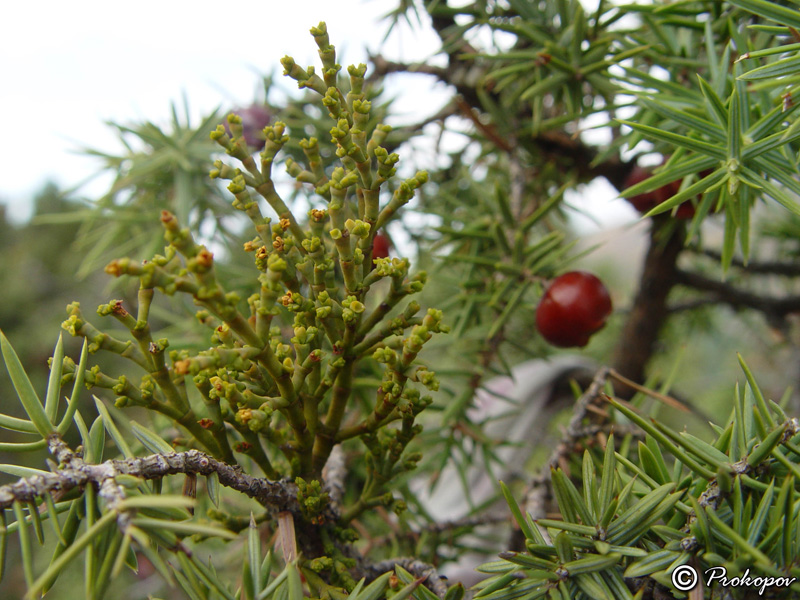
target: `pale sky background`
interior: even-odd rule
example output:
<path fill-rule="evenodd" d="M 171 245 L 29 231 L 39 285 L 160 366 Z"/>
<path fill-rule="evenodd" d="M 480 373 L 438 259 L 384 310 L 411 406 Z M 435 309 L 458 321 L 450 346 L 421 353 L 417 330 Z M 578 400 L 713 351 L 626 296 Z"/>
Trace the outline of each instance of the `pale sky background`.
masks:
<path fill-rule="evenodd" d="M 435 53 L 439 41 L 430 29 L 400 27 L 380 46 L 389 24 L 379 19 L 398 4 L 400 0 L 252 0 L 222 4 L 205 0 L 175 0 L 124 2 L 89 0 L 69 3 L 46 0 L 38 2 L 11 2 L 3 4 L 4 27 L 0 39 L 0 114 L 5 115 L 5 134 L 0 145 L 0 201 L 8 203 L 13 220 L 22 221 L 29 215 L 33 196 L 49 179 L 64 187 L 73 186 L 97 172 L 97 160 L 78 154 L 80 147 L 91 147 L 114 153 L 122 149 L 112 129 L 103 123 L 109 119 L 124 124 L 147 120 L 166 125 L 170 119 L 170 102 L 181 107 L 183 94 L 187 94 L 193 120 L 221 105 L 226 109 L 251 103 L 263 73 L 281 74 L 280 58 L 289 53 L 300 65 L 317 64 L 316 46 L 307 30 L 322 20 L 326 21 L 341 64 L 368 62 L 366 49 L 381 50 L 385 57 L 406 61 L 424 60 Z M 435 88 L 429 77 L 403 77 L 390 92 L 410 98 L 421 114 L 434 111 L 444 103 L 444 88 Z M 609 197 L 597 213 L 599 219 L 615 223 L 634 220 L 633 210 L 623 201 Z M 597 197 L 614 194 L 599 184 L 586 192 L 597 206 Z M 105 183 L 98 182 L 84 189 L 85 196 L 100 195 Z M 285 78 L 280 85 L 294 90 L 294 82 Z M 578 205 L 586 203 L 579 198 L 571 199 Z"/>

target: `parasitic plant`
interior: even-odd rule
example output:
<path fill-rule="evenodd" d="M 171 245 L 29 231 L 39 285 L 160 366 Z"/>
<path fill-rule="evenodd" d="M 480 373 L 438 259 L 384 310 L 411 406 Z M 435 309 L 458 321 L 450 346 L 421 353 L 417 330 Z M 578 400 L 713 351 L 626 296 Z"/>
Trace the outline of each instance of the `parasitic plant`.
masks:
<path fill-rule="evenodd" d="M 235 488 L 260 502 L 265 515 L 274 517 L 283 540 L 284 558 L 293 566 L 298 550 L 317 575 L 305 574 L 323 590 L 332 583 L 351 588 L 355 583 L 346 570 L 355 564 L 347 545 L 355 533 L 347 526 L 365 511 L 383 506 L 402 511 L 403 504 L 387 484 L 396 476 L 414 468 L 420 455 L 405 450 L 421 429 L 416 417 L 433 401 L 425 392 L 439 387 L 434 373 L 418 363 L 418 355 L 432 335 L 447 331 L 440 311 L 422 308 L 412 297 L 424 288 L 426 273 L 412 272 L 407 258 L 373 258 L 373 245 L 381 230 L 428 180 L 425 171 L 395 183 L 398 156 L 382 147 L 391 127 L 370 123 L 371 104 L 364 92 L 366 65 L 351 66 L 344 82 L 324 22 L 311 30 L 319 50 L 323 70 L 303 69 L 289 57 L 283 58 L 284 73 L 318 95 L 333 124 L 330 133 L 338 164 L 325 170 L 320 152 L 329 140 L 301 139 L 305 165 L 287 158 L 285 168 L 298 185 L 309 187 L 316 199 L 307 214 L 297 214 L 283 199 L 272 167 L 290 135 L 281 120 L 264 127 L 265 147 L 256 157 L 244 134 L 242 118 L 232 113 L 210 136 L 230 158 L 216 160 L 210 177 L 228 181 L 234 208 L 249 217 L 255 236 L 243 245 L 253 258 L 252 294 L 246 299 L 227 289 L 216 274 L 214 253 L 165 209 L 160 216 L 167 244 L 164 253 L 140 262 L 127 258 L 113 260 L 104 270 L 112 276 L 139 280 L 135 307 L 116 299 L 98 307 L 97 316 L 117 320 L 129 334 L 126 340 L 109 333 L 86 316 L 77 302 L 70 304 L 64 330 L 87 341 L 80 365 L 62 355 L 60 342 L 52 363 L 53 378 L 44 409 L 21 374 L 15 380 L 31 420 L 16 428 L 41 435 L 62 469 L 34 486 L 31 498 L 55 490 L 97 489 L 97 498 L 69 513 L 73 531 L 84 513 L 93 535 L 102 530 L 114 540 L 115 560 L 94 566 L 118 572 L 130 546 L 147 553 L 156 566 L 163 565 L 154 547 L 171 548 L 201 568 L 180 540 L 187 534 L 232 537 L 231 531 L 199 522 L 176 524 L 164 516 L 186 517 L 187 500 L 153 498 L 166 474 L 182 472 L 188 476 L 184 494 L 193 497 L 197 475 L 207 475 L 209 496 L 217 503 L 219 485 Z M 131 431 L 152 456 L 136 458 L 114 422 L 121 416 L 95 396 L 100 418 L 88 431 L 75 407 L 81 384 L 113 392 L 115 408 L 141 407 L 167 418 L 177 434 L 170 445 L 158 434 L 134 422 Z M 196 317 L 207 328 L 210 345 L 201 351 L 175 350 L 151 328 L 151 308 L 157 293 L 188 296 L 199 309 Z M 342 454 L 336 447 L 360 439 L 364 472 L 358 494 L 343 503 Z M 86 366 L 86 353 L 103 350 L 130 360 L 143 372 L 139 381 Z M 365 368 L 382 373 L 369 404 L 354 401 L 354 380 Z M 92 465 L 102 457 L 103 427 L 126 458 L 105 472 Z M 75 382 L 69 417 L 55 424 L 59 377 L 62 384 Z M 83 453 L 72 451 L 61 437 L 74 417 L 83 438 Z M 55 573 L 52 566 L 39 579 L 29 578 L 29 596 L 48 588 Z M 230 529 L 236 519 L 220 507 L 209 513 Z M 0 502 L 22 514 L 18 493 Z M 78 543 L 64 544 L 70 558 L 78 552 Z M 143 524 L 142 512 L 164 509 Z M 133 475 L 130 494 L 119 478 Z M 13 352 L 3 337 L 6 360 Z M 249 563 L 256 576 L 261 564 Z"/>

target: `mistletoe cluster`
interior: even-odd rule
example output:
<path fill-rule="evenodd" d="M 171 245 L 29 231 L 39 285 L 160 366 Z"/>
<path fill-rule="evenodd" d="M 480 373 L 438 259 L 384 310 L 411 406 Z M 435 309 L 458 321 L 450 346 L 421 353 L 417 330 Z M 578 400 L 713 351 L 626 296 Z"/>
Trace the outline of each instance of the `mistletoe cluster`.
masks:
<path fill-rule="evenodd" d="M 168 245 L 165 253 L 139 263 L 129 259 L 114 260 L 105 269 L 111 275 L 136 277 L 140 283 L 136 317 L 115 300 L 98 308 L 98 315 L 114 317 L 129 330 L 133 341 L 119 341 L 91 326 L 74 303 L 63 327 L 90 340 L 89 350 L 108 349 L 137 363 L 147 372 L 138 386 L 124 377 L 113 379 L 93 370 L 86 382 L 114 390 L 117 406 L 138 405 L 160 412 L 188 431 L 204 451 L 230 464 L 237 464 L 235 452 L 247 454 L 269 478 L 290 477 L 318 479 L 335 445 L 360 437 L 368 448 L 371 481 L 360 501 L 364 508 L 383 496 L 383 484 L 397 472 L 413 467 L 413 455 L 401 461 L 402 452 L 418 430 L 414 418 L 432 401 L 409 382 L 436 390 L 435 374 L 415 364 L 418 353 L 434 333 L 444 331 L 441 313 L 432 309 L 420 316 L 420 303 L 405 300 L 422 289 L 426 279 L 424 271 L 410 276 L 408 259 L 372 259 L 372 244 L 376 233 L 428 178 L 424 171 L 398 185 L 382 208 L 382 198 L 399 160 L 380 146 L 391 128 L 382 125 L 369 129 L 370 104 L 363 91 L 366 66 L 349 67 L 349 92 L 342 92 L 334 48 L 329 42 L 324 22 L 312 29 L 323 65 L 322 78 L 310 67 L 303 71 L 289 56 L 283 59 L 286 74 L 319 94 L 335 124 L 330 133 L 341 165 L 326 173 L 320 155 L 320 142 L 313 137 L 299 141 L 307 158 L 306 166 L 287 160 L 287 171 L 301 184 L 311 185 L 323 204 L 299 219 L 281 198 L 272 175 L 272 164 L 289 137 L 282 121 L 263 128 L 266 144 L 256 159 L 244 136 L 241 117 L 228 115 L 228 130 L 220 124 L 210 135 L 243 169 L 216 160 L 210 177 L 229 180 L 228 190 L 234 195 L 233 207 L 248 215 L 257 236 L 243 245 L 254 257 L 258 290 L 245 300 L 249 311 L 242 313 L 240 296 L 225 290 L 215 273 L 213 252 L 201 244 L 166 210 L 161 217 Z M 154 291 L 188 294 L 201 309 L 196 318 L 212 329 L 211 347 L 194 355 L 185 350 L 167 352 L 168 340 L 153 338 L 147 321 Z M 352 380 L 362 361 L 377 361 L 385 367 L 372 410 L 365 414 L 351 404 Z M 204 406 L 191 406 L 187 383 L 198 390 Z M 261 213 L 263 200 L 278 215 L 275 221 Z M 396 421 L 400 428 L 386 427 Z"/>
<path fill-rule="evenodd" d="M 260 501 L 269 516 L 292 515 L 279 521 L 283 536 L 294 529 L 294 518 L 303 534 L 284 540 L 284 555 L 291 561 L 299 548 L 318 570 L 351 588 L 355 583 L 345 571 L 355 564 L 339 546 L 355 537 L 346 525 L 365 510 L 382 505 L 400 512 L 405 506 L 386 486 L 394 477 L 414 468 L 421 456 L 405 449 L 422 428 L 415 419 L 433 400 L 422 392 L 439 388 L 435 373 L 418 364 L 417 356 L 434 333 L 446 332 L 441 312 L 408 300 L 424 288 L 426 272 L 411 273 L 408 258 L 372 258 L 374 237 L 427 180 L 425 171 L 394 184 L 399 157 L 382 147 L 391 127 L 370 123 L 371 104 L 364 91 L 365 65 L 348 68 L 349 81 L 344 82 L 324 23 L 311 29 L 324 67 L 320 76 L 284 57 L 285 74 L 316 93 L 335 124 L 330 131 L 338 165 L 325 169 L 319 148 L 327 143 L 312 137 L 300 141 L 306 164 L 286 159 L 286 170 L 300 185 L 312 188 L 314 209 L 297 216 L 282 198 L 272 172 L 277 155 L 289 140 L 286 124 L 277 121 L 263 129 L 265 144 L 258 156 L 245 138 L 241 117 L 231 114 L 210 136 L 240 167 L 218 159 L 209 176 L 228 181 L 234 208 L 247 215 L 256 233 L 243 247 L 253 258 L 253 293 L 244 299 L 226 288 L 216 273 L 214 252 L 200 242 L 166 209 L 160 215 L 168 245 L 163 253 L 140 262 L 127 258 L 114 260 L 104 268 L 109 275 L 138 279 L 139 287 L 135 309 L 116 299 L 98 307 L 97 315 L 115 319 L 131 334 L 123 340 L 93 324 L 76 301 L 69 305 L 64 330 L 87 341 L 80 366 L 57 350 L 51 366 L 56 385 L 74 383 L 75 397 L 81 384 L 113 391 L 116 407 L 143 407 L 167 417 L 181 435 L 168 444 L 155 432 L 134 423 L 133 432 L 146 448 L 169 458 L 137 462 L 122 438 L 111 434 L 130 462 L 99 472 L 86 459 L 100 460 L 102 452 L 87 430 L 83 446 L 96 449 L 86 457 L 65 448 L 61 436 L 71 423 L 56 428 L 57 400 L 49 402 L 46 414 L 32 408 L 30 427 L 13 423 L 17 429 L 41 434 L 69 477 L 45 477 L 33 485 L 8 494 L 8 506 L 18 506 L 21 494 L 31 501 L 54 490 L 76 490 L 91 483 L 99 486 L 104 503 L 94 506 L 99 515 L 116 514 L 121 539 L 147 544 L 131 530 L 136 510 L 114 478 L 125 473 L 151 481 L 176 472 L 210 477 L 209 492 L 220 482 Z M 150 314 L 157 291 L 170 296 L 184 294 L 198 306 L 197 319 L 209 329 L 210 346 L 200 351 L 170 350 L 169 340 L 152 332 Z M 331 461 L 335 447 L 354 439 L 362 441 L 365 471 L 359 494 L 343 507 L 341 452 Z M 98 366 L 86 368 L 86 350 L 91 354 L 103 350 L 130 360 L 145 372 L 140 379 L 108 375 Z M 370 405 L 354 401 L 353 381 L 363 371 L 382 374 Z M 115 426 L 109 408 L 96 398 L 102 424 L 110 433 Z M 181 549 L 178 539 L 172 539 L 162 546 Z M 229 526 L 224 511 L 210 513 Z M 174 454 L 174 446 L 190 448 L 190 453 Z M 15 383 L 29 387 L 23 371 Z M 142 494 L 157 492 L 158 488 L 139 488 Z M 263 208 L 269 207 L 276 217 L 264 216 Z M 45 588 L 48 577 L 30 589 Z M 4 354 L 15 355 L 6 341 Z"/>

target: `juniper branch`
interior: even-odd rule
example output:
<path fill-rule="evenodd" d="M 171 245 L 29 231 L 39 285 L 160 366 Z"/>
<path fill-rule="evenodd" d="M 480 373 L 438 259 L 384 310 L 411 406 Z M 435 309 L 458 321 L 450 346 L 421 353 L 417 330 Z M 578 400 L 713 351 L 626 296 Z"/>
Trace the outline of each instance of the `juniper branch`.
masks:
<path fill-rule="evenodd" d="M 760 311 L 768 316 L 783 317 L 789 314 L 800 312 L 800 297 L 796 296 L 775 297 L 763 296 L 735 287 L 727 283 L 711 279 L 699 274 L 681 270 L 676 270 L 676 282 L 683 286 L 710 293 L 717 302 L 727 304 L 735 309 L 748 308 Z"/>
<path fill-rule="evenodd" d="M 155 454 L 143 457 L 120 460 L 109 460 L 99 464 L 88 464 L 57 435 L 52 435 L 48 440 L 50 451 L 56 458 L 61 468 L 57 471 L 20 479 L 16 482 L 0 487 L 0 509 L 10 508 L 15 501 L 30 502 L 54 492 L 62 494 L 74 489 L 94 485 L 100 490 L 100 494 L 111 507 L 122 499 L 121 490 L 113 481 L 116 476 L 125 474 L 149 480 L 180 473 L 206 475 L 217 473 L 221 484 L 253 498 L 272 513 L 286 511 L 300 515 L 296 484 L 287 480 L 273 481 L 248 475 L 237 466 L 231 466 L 197 450 L 167 454 Z"/>
<path fill-rule="evenodd" d="M 734 257 L 731 261 L 731 265 L 737 268 L 745 270 L 749 273 L 758 273 L 793 277 L 800 276 L 800 266 L 796 262 L 775 260 L 776 261 L 754 261 L 752 260 L 745 262 L 738 258 Z M 722 258 L 721 253 L 712 249 L 691 247 L 693 248 L 689 248 L 697 253 L 713 259 L 719 263 Z"/>
<path fill-rule="evenodd" d="M 534 519 L 544 518 L 548 514 L 547 505 L 548 499 L 552 497 L 551 480 L 551 469 L 561 466 L 565 466 L 567 458 L 574 450 L 578 441 L 602 432 L 608 426 L 601 423 L 584 424 L 584 419 L 588 417 L 592 407 L 598 403 L 605 385 L 612 373 L 612 369 L 608 367 L 601 367 L 596 373 L 590 385 L 575 403 L 571 419 L 560 441 L 555 447 L 549 458 L 542 468 L 540 474 L 530 482 L 524 503 L 525 509 Z M 614 428 L 618 431 L 622 429 L 618 425 Z"/>

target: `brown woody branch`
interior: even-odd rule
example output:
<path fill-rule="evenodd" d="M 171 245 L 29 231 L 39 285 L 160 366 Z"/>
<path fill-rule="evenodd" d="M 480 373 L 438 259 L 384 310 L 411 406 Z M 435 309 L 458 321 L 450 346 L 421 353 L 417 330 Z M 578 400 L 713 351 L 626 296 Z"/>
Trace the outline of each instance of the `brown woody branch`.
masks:
<path fill-rule="evenodd" d="M 243 473 L 240 467 L 233 467 L 197 450 L 167 454 L 156 454 L 144 457 L 105 461 L 99 464 L 86 464 L 80 455 L 71 450 L 59 436 L 53 435 L 48 440 L 50 451 L 57 459 L 61 468 L 57 471 L 20 479 L 16 482 L 0 487 L 0 509 L 10 508 L 15 501 L 32 502 L 48 494 L 55 493 L 61 495 L 75 488 L 83 488 L 91 484 L 99 489 L 101 495 L 111 507 L 124 497 L 116 484 L 115 477 L 125 474 L 146 479 L 159 479 L 165 476 L 179 473 L 201 475 L 217 474 L 222 485 L 236 490 L 256 500 L 271 512 L 289 511 L 294 514 L 300 514 L 296 485 L 289 481 L 272 481 Z"/>
<path fill-rule="evenodd" d="M 796 296 L 778 297 L 772 297 L 762 296 L 733 286 L 724 282 L 711 279 L 696 273 L 680 270 L 676 270 L 676 281 L 681 285 L 701 291 L 708 292 L 715 298 L 717 302 L 727 304 L 736 309 L 747 308 L 757 310 L 772 318 L 777 317 L 781 318 L 792 313 L 800 312 L 800 297 Z"/>
<path fill-rule="evenodd" d="M 388 60 L 380 55 L 370 55 L 369 58 L 373 65 L 368 81 L 373 81 L 388 74 L 397 73 L 415 73 L 432 75 L 444 82 L 448 82 L 446 69 L 423 63 L 405 63 Z"/>
<path fill-rule="evenodd" d="M 619 339 L 612 363 L 620 374 L 636 382 L 645 381 L 645 369 L 657 341 L 660 330 L 669 315 L 667 298 L 672 288 L 677 282 L 677 260 L 683 248 L 685 230 L 662 218 L 654 218 L 651 227 L 649 244 L 639 285 L 632 307 Z"/>
<path fill-rule="evenodd" d="M 612 369 L 604 366 L 598 370 L 589 386 L 575 403 L 571 419 L 560 441 L 556 446 L 545 464 L 541 468 L 540 474 L 531 481 L 524 503 L 525 512 L 531 515 L 534 520 L 547 517 L 549 501 L 552 497 L 551 480 L 552 469 L 559 467 L 567 467 L 567 457 L 573 454 L 577 443 L 602 431 L 603 427 L 597 424 L 586 426 L 583 421 L 589 415 L 590 407 L 596 405 Z"/>
<path fill-rule="evenodd" d="M 749 261 L 745 264 L 741 259 L 733 258 L 730 264 L 736 268 L 745 269 L 750 273 L 755 273 L 794 277 L 800 276 L 800 264 L 776 261 Z M 709 249 L 698 250 L 702 255 L 710 257 L 717 261 L 721 261 L 722 257 L 720 253 L 715 250 Z"/>

